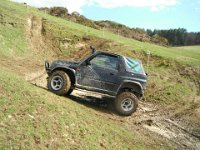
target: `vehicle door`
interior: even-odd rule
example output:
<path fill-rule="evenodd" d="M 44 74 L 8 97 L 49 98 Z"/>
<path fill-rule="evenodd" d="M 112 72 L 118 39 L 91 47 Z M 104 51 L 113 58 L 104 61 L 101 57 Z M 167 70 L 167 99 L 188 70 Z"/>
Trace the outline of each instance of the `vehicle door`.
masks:
<path fill-rule="evenodd" d="M 78 77 L 78 84 L 85 85 L 83 86 L 88 86 L 92 87 L 97 88 L 108 91 L 112 91 L 113 92 L 117 90 L 118 74 L 118 64 L 119 60 L 118 56 L 113 55 L 109 54 L 98 54 L 93 58 L 89 60 L 88 61 L 85 66 L 81 67 L 81 69 L 80 73 Z"/>

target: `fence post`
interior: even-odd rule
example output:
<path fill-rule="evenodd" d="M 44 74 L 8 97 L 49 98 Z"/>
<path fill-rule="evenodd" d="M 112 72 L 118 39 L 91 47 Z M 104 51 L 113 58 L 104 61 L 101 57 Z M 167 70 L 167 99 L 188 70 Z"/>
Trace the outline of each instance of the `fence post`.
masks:
<path fill-rule="evenodd" d="M 147 55 L 148 59 L 147 57 L 147 67 L 149 67 L 150 55 L 150 51 L 148 49 Z"/>

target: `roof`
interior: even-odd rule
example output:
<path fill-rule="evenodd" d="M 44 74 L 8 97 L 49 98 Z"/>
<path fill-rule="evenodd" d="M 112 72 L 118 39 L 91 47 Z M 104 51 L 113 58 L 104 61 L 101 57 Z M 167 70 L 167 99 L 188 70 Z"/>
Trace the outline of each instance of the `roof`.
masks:
<path fill-rule="evenodd" d="M 113 55 L 118 56 L 123 56 L 121 55 L 107 51 L 105 51 L 99 50 L 101 51 L 96 51 L 96 53 L 101 53 Z"/>
<path fill-rule="evenodd" d="M 135 60 L 141 63 L 141 60 L 136 58 L 126 56 L 114 53 L 108 51 L 104 51 L 100 50 L 101 51 L 96 51 L 96 53 L 100 53 L 112 55 L 116 56 L 120 56 L 124 58 L 130 58 Z"/>

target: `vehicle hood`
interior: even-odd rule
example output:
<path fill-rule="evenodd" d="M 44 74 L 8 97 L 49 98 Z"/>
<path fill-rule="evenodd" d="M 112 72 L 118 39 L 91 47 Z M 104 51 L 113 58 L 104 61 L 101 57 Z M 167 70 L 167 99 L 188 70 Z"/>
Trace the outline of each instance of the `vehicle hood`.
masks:
<path fill-rule="evenodd" d="M 77 61 L 69 61 L 57 60 L 52 62 L 50 67 L 52 68 L 60 66 L 65 67 L 71 67 L 69 68 L 73 67 L 72 68 L 76 66 L 81 62 Z"/>

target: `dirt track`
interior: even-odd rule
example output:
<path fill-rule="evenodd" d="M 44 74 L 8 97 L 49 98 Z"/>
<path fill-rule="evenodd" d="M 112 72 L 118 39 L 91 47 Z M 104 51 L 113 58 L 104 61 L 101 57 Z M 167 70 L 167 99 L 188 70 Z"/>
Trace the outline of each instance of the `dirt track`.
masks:
<path fill-rule="evenodd" d="M 112 99 L 96 93 L 89 93 L 85 91 L 81 91 L 75 90 L 69 98 L 90 108 L 93 108 L 96 112 L 96 114 L 107 118 L 117 122 L 128 128 L 128 129 L 144 133 L 148 132 L 149 136 L 154 136 L 162 139 L 174 146 L 175 149 L 193 149 L 195 150 L 200 149 L 200 136 L 199 129 L 195 130 L 198 132 L 192 132 L 195 131 L 178 120 L 173 120 L 170 116 L 169 110 L 164 110 L 163 106 L 159 106 L 141 101 L 140 100 L 138 110 L 132 116 L 126 117 L 118 116 L 115 112 L 112 106 Z M 47 74 L 46 76 L 45 70 L 41 70 L 25 75 L 25 79 L 38 87 L 46 89 L 46 80 Z"/>

